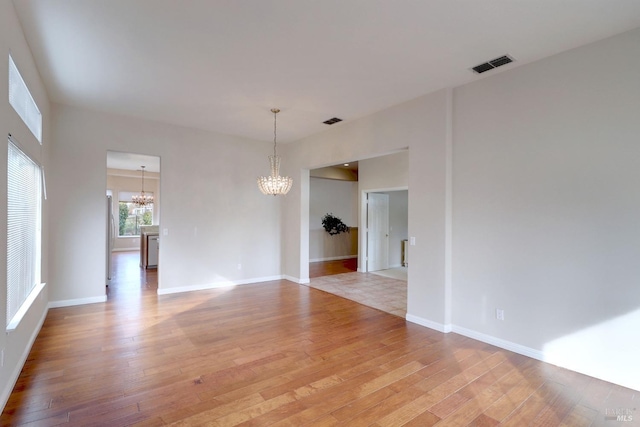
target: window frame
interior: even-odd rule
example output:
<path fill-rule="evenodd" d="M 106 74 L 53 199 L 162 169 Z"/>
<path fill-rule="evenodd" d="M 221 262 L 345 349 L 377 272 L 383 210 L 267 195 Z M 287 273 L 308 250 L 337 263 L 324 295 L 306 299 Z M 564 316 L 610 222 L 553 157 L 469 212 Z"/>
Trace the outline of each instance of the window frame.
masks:
<path fill-rule="evenodd" d="M 42 168 L 37 161 L 27 154 L 13 138 L 9 135 L 7 147 L 7 275 L 6 328 L 8 332 L 16 329 L 44 287 L 41 276 L 42 260 L 42 222 L 44 186 Z M 26 219 L 34 223 L 27 224 L 26 231 L 31 234 L 26 238 L 22 238 L 26 228 L 21 228 L 16 232 L 12 227 L 24 225 L 22 221 L 25 217 L 22 213 L 25 208 L 32 208 L 34 212 L 34 218 L 27 217 Z M 11 163 L 16 157 L 20 157 L 20 161 L 26 162 L 31 170 L 17 176 L 12 174 L 18 168 L 21 172 L 25 169 Z M 24 188 L 33 188 L 36 194 L 26 194 Z M 23 256 L 25 252 L 33 257 L 29 260 Z M 15 205 L 19 214 L 13 215 L 16 211 Z M 28 206 L 22 203 L 27 202 Z"/>
<path fill-rule="evenodd" d="M 9 53 L 8 60 L 8 93 L 9 103 L 42 146 L 42 115 L 15 62 Z"/>

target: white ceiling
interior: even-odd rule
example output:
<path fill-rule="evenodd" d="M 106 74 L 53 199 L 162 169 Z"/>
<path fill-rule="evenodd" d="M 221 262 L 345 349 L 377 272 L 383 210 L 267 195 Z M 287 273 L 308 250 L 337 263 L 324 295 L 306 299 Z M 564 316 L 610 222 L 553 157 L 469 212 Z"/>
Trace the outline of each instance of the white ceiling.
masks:
<path fill-rule="evenodd" d="M 335 116 L 346 120 L 342 124 L 431 92 L 477 80 L 529 62 L 629 30 L 640 26 L 640 0 L 203 0 L 13 0 L 24 31 L 52 101 L 90 109 L 128 115 L 266 141 L 273 140 L 273 117 L 269 109 L 275 106 L 283 110 L 278 116 L 278 141 L 287 143 L 329 128 L 321 122 Z M 479 76 L 468 68 L 508 53 L 518 61 Z"/>
<path fill-rule="evenodd" d="M 160 172 L 160 157 L 129 153 L 111 151 L 107 151 L 107 168 L 111 169 L 132 170 L 138 171 L 142 169 L 141 166 L 145 166 L 145 170 L 149 172 Z"/>

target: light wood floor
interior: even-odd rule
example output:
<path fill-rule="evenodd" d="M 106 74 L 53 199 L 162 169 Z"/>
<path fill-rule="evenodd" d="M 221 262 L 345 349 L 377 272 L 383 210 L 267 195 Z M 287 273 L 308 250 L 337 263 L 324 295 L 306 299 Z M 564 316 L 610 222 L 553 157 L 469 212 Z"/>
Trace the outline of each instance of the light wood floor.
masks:
<path fill-rule="evenodd" d="M 118 271 L 134 268 L 134 276 L 124 275 L 110 287 L 108 303 L 51 309 L 0 420 L 1 426 L 92 426 L 159 425 L 200 426 L 302 426 L 393 426 L 491 426 L 500 424 L 510 426 L 633 426 L 604 419 L 613 409 L 635 410 L 639 393 L 525 357 L 455 334 L 442 334 L 350 300 L 283 280 L 222 289 L 156 296 L 155 272 L 142 272 L 124 257 L 119 259 Z"/>

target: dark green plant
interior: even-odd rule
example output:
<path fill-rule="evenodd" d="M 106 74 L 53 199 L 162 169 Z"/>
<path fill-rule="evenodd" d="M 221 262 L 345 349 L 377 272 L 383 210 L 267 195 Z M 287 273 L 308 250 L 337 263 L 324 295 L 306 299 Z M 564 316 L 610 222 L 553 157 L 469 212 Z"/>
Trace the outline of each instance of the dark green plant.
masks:
<path fill-rule="evenodd" d="M 342 222 L 342 220 L 331 213 L 327 213 L 322 219 L 322 224 L 325 231 L 332 235 L 336 235 L 345 232 L 351 232 L 348 226 Z"/>

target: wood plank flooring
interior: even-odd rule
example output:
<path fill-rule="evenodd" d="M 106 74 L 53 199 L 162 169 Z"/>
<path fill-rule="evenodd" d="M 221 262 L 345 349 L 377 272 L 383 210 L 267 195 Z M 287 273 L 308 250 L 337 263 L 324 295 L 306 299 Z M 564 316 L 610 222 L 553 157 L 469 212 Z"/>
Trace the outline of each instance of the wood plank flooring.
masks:
<path fill-rule="evenodd" d="M 351 258 L 347 259 L 309 263 L 309 275 L 310 279 L 332 275 L 355 272 L 357 271 L 357 258 Z"/>
<path fill-rule="evenodd" d="M 139 271 L 110 286 L 108 303 L 51 309 L 0 420 L 1 426 L 200 426 L 401 426 L 495 426 L 595 426 L 638 425 L 638 392 L 559 368 L 455 334 L 442 334 L 386 313 L 331 294 L 283 280 L 222 289 L 156 296 L 154 271 Z M 633 422 L 622 423 L 605 419 L 612 409 L 633 410 Z"/>

